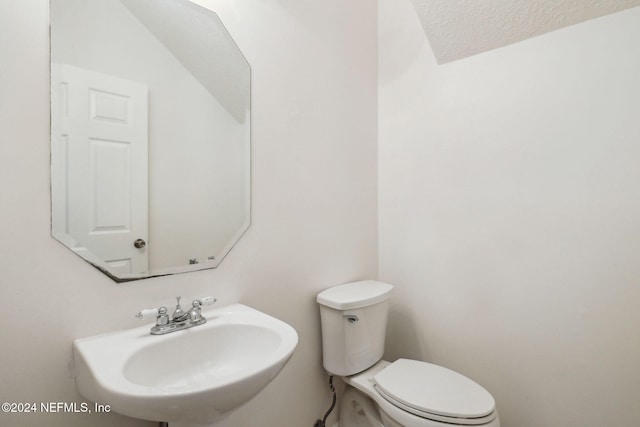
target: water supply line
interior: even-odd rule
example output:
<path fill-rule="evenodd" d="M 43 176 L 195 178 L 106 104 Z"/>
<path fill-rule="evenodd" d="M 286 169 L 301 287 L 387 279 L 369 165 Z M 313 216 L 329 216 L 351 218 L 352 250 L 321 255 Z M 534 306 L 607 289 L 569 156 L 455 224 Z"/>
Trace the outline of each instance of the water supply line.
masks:
<path fill-rule="evenodd" d="M 333 375 L 329 375 L 329 386 L 331 391 L 333 395 L 332 398 L 332 402 L 330 407 L 324 415 L 323 419 L 319 419 L 314 423 L 314 427 L 326 427 L 326 421 L 329 415 L 335 407 L 337 398 L 336 396 L 336 392 L 335 388 L 333 384 Z"/>

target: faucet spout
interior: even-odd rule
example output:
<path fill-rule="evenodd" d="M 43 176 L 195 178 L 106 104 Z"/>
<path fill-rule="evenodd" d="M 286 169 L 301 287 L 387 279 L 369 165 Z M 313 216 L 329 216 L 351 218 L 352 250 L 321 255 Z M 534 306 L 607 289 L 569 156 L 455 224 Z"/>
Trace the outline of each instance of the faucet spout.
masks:
<path fill-rule="evenodd" d="M 184 312 L 180 315 L 172 318 L 172 323 L 181 323 L 187 321 L 190 317 L 190 311 L 186 312 Z"/>

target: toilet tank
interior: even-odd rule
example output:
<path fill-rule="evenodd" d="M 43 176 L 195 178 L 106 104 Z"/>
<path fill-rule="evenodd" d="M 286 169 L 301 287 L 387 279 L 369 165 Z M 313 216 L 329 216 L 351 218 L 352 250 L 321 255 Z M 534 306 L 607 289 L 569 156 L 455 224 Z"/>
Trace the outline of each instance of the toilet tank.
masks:
<path fill-rule="evenodd" d="M 366 369 L 378 362 L 382 357 L 384 351 L 385 337 L 390 295 L 393 285 L 372 280 L 366 280 L 344 284 L 330 288 L 317 295 L 317 301 L 320 306 L 323 352 L 323 366 L 331 374 L 342 376 L 353 375 Z"/>

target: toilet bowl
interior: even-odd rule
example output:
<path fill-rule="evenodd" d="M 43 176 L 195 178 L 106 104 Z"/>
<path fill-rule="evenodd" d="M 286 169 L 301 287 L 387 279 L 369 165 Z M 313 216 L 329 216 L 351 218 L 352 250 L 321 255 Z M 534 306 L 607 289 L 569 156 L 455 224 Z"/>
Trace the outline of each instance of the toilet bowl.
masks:
<path fill-rule="evenodd" d="M 414 360 L 400 359 L 393 363 L 382 360 L 363 372 L 342 378 L 348 386 L 341 400 L 340 427 L 437 427 L 470 426 L 499 427 L 500 423 L 494 400 L 486 390 L 471 380 L 455 372 L 439 366 Z M 391 379 L 388 387 L 398 386 L 398 390 L 385 391 L 378 382 Z M 415 375 L 407 377 L 395 371 L 399 368 Z M 419 364 L 426 368 L 423 373 L 415 367 Z M 357 424 L 351 420 L 361 420 Z M 412 402 L 411 393 L 415 394 Z M 428 380 L 432 373 L 434 378 Z M 369 402 L 368 406 L 361 402 Z"/>
<path fill-rule="evenodd" d="M 357 427 L 383 427 L 382 421 L 376 403 L 369 398 L 352 387 L 347 387 L 344 392 L 340 406 L 340 414 L 339 416 L 340 426 Z"/>
<path fill-rule="evenodd" d="M 323 347 L 323 365 L 330 374 L 341 376 L 347 387 L 341 400 L 340 427 L 436 427 L 469 426 L 500 427 L 500 423 L 494 400 L 490 393 L 470 379 L 456 372 L 440 366 L 416 360 L 402 359 L 392 362 L 382 360 L 391 285 L 376 281 L 369 280 L 349 283 L 328 289 L 318 294 L 317 301 L 320 305 Z"/>

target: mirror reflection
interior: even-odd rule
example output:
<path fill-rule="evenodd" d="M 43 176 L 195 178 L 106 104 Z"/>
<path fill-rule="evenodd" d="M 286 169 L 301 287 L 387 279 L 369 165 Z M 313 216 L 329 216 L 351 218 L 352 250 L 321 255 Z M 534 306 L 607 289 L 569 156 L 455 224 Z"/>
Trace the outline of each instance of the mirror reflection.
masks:
<path fill-rule="evenodd" d="M 122 281 L 216 267 L 250 225 L 250 67 L 216 14 L 187 0 L 51 0 L 51 136 L 52 236 L 117 281 Z"/>

